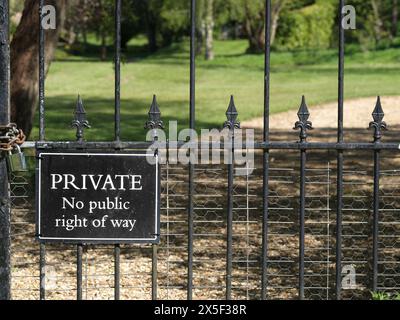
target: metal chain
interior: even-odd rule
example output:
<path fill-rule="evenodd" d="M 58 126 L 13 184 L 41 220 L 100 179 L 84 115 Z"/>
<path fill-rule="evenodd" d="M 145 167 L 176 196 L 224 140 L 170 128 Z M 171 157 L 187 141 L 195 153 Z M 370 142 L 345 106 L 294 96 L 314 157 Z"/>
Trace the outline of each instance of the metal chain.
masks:
<path fill-rule="evenodd" d="M 15 147 L 17 145 L 21 145 L 25 142 L 26 138 L 25 134 L 24 133 L 21 129 L 18 129 L 17 125 L 14 123 L 10 123 L 9 125 L 3 126 L 0 125 L 0 151 L 4 151 L 7 152 L 12 151 Z"/>

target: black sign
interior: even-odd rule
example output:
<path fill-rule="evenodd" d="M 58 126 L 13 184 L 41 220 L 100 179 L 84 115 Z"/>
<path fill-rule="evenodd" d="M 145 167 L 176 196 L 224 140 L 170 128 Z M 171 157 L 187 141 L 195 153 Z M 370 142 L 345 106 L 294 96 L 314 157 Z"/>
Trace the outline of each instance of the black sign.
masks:
<path fill-rule="evenodd" d="M 38 152 L 37 181 L 37 238 L 43 242 L 100 243 L 159 243 L 159 203 L 160 189 L 158 155 L 117 153 L 57 152 Z"/>

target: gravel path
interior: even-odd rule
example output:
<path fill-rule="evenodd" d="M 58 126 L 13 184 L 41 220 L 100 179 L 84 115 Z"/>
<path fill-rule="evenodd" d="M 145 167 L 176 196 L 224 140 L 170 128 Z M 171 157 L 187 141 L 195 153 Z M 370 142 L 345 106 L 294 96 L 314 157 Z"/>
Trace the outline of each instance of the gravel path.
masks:
<path fill-rule="evenodd" d="M 344 106 L 344 124 L 345 128 L 367 128 L 372 118 L 371 114 L 376 103 L 376 97 L 364 98 L 346 100 Z M 308 106 L 311 114 L 310 120 L 315 128 L 336 128 L 337 124 L 337 102 L 322 105 Z M 385 120 L 389 126 L 400 125 L 400 96 L 394 96 L 392 97 L 381 97 L 382 106 L 385 113 Z M 290 111 L 272 115 L 270 119 L 270 128 L 273 130 L 279 129 L 288 130 L 292 128 L 297 119 L 297 110 L 290 110 Z M 247 128 L 262 129 L 263 125 L 263 118 L 257 118 L 249 121 L 242 122 L 242 127 Z"/>

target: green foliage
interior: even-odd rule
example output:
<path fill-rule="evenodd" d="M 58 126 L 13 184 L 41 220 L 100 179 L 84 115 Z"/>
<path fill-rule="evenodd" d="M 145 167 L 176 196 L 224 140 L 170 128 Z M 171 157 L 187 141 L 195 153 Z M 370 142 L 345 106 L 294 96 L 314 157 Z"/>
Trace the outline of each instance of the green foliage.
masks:
<path fill-rule="evenodd" d="M 320 2 L 307 6 L 297 10 L 288 10 L 282 15 L 279 29 L 278 29 L 276 42 L 275 46 L 280 49 L 286 49 L 290 50 L 299 49 L 325 49 L 330 47 L 333 31 L 333 27 L 335 20 L 335 7 L 330 3 L 318 3 Z"/>
<path fill-rule="evenodd" d="M 400 293 L 396 294 L 392 294 L 392 295 L 387 293 L 381 292 L 373 292 L 371 293 L 372 297 L 372 300 L 377 300 L 381 301 L 390 300 L 400 301 Z"/>
<path fill-rule="evenodd" d="M 357 14 L 357 29 L 346 34 L 348 42 L 355 42 L 361 44 L 365 50 L 380 48 L 387 48 L 391 46 L 396 35 L 397 28 L 393 25 L 393 21 L 392 17 L 393 13 L 393 0 L 371 0 L 367 1 L 363 0 L 352 0 L 351 4 L 355 7 Z M 376 8 L 371 4 L 376 3 Z"/>
<path fill-rule="evenodd" d="M 336 43 L 339 4 L 339 0 L 272 0 L 272 16 L 273 36 L 276 32 L 274 47 L 283 50 L 314 49 L 327 48 Z M 190 21 L 190 1 L 184 0 L 123 0 L 122 23 L 122 45 L 124 50 L 128 41 L 139 34 L 148 37 L 149 48 L 151 52 L 181 40 L 189 35 Z M 214 35 L 223 34 L 224 38 L 233 39 L 248 37 L 250 52 L 262 52 L 264 45 L 264 30 L 265 0 L 214 0 Z M 346 42 L 361 44 L 364 49 L 388 48 L 393 46 L 396 35 L 396 26 L 393 8 L 393 0 L 352 0 L 350 4 L 356 8 L 357 16 L 357 30 L 346 30 Z M 78 40 L 82 30 L 103 37 L 107 34 L 108 44 L 112 43 L 114 32 L 113 12 L 114 0 L 67 0 L 71 7 L 76 9 L 69 10 L 67 20 L 71 22 L 68 27 L 68 34 L 72 25 L 78 35 Z M 22 9 L 23 0 L 10 0 L 12 10 L 17 11 Z M 206 0 L 197 0 L 197 6 L 198 12 L 196 16 L 200 17 Z M 198 31 L 202 22 L 198 19 Z M 14 24 L 11 29 L 16 29 Z"/>
<path fill-rule="evenodd" d="M 126 26 L 124 26 L 130 28 L 127 24 L 130 20 L 135 19 L 136 21 L 135 25 L 130 27 L 136 28 L 137 32 L 135 33 L 131 32 L 131 37 L 126 39 L 128 41 L 139 32 L 147 36 L 148 38 L 150 51 L 154 51 L 159 48 L 170 45 L 174 41 L 180 40 L 187 30 L 189 23 L 189 5 L 188 1 L 182 0 L 125 0 L 123 1 L 125 9 L 123 12 L 123 17 L 126 22 Z M 128 15 L 127 12 L 131 12 L 131 16 Z"/>
<path fill-rule="evenodd" d="M 9 1 L 10 15 L 10 33 L 12 34 L 14 33 L 16 29 L 23 11 L 24 3 L 22 0 L 11 0 Z"/>
<path fill-rule="evenodd" d="M 189 2 L 184 0 L 157 0 L 158 2 L 157 7 L 160 13 L 158 17 L 160 21 L 159 32 L 161 36 L 161 44 L 164 46 L 170 45 L 174 41 L 178 41 L 182 39 L 186 32 L 189 25 Z"/>

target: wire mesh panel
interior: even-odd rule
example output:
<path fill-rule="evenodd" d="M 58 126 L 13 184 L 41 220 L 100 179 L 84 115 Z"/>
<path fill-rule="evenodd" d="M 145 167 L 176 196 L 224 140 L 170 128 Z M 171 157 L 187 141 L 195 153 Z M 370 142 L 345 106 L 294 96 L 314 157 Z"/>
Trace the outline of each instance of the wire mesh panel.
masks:
<path fill-rule="evenodd" d="M 298 152 L 273 151 L 271 156 L 268 230 L 267 293 L 268 299 L 299 299 L 299 189 Z M 305 299 L 331 299 L 335 297 L 336 227 L 336 164 L 333 152 L 309 152 L 306 173 L 305 238 Z M 194 222 L 193 297 L 197 299 L 224 299 L 226 288 L 227 244 L 227 165 L 199 165 L 195 167 Z M 345 153 L 342 252 L 342 295 L 344 299 L 359 299 L 370 298 L 372 274 L 372 187 L 371 152 Z M 259 299 L 261 294 L 262 152 L 256 152 L 254 163 L 236 167 L 233 190 L 232 299 Z M 158 248 L 157 283 L 158 299 L 186 299 L 188 260 L 187 186 L 188 182 L 187 165 L 168 163 L 161 167 L 161 242 Z M 11 190 L 12 196 L 12 287 L 13 299 L 39 299 L 40 278 L 39 265 L 39 246 L 35 240 L 35 227 L 34 178 L 32 172 L 12 176 Z M 400 229 L 399 224 L 400 192 L 400 171 L 398 157 L 388 152 L 382 154 L 382 163 L 378 244 L 378 290 L 392 294 L 400 291 Z M 115 286 L 114 246 L 85 245 L 82 251 L 82 299 L 113 299 Z M 122 245 L 120 256 L 120 299 L 152 299 L 152 248 L 148 245 Z M 47 299 L 75 299 L 77 286 L 76 247 L 71 245 L 47 245 L 45 286 Z"/>
<path fill-rule="evenodd" d="M 39 275 L 39 248 L 35 240 L 35 226 L 34 189 L 34 180 L 30 174 L 11 175 L 11 186 L 10 184 L 12 213 L 11 218 L 11 245 L 12 282 L 11 287 L 13 299 L 39 299 L 40 278 Z"/>
<path fill-rule="evenodd" d="M 159 251 L 158 277 L 159 299 L 186 299 L 187 273 L 187 171 L 187 167 L 179 165 L 167 163 L 161 170 L 162 178 L 162 189 L 161 222 L 161 241 Z"/>
<path fill-rule="evenodd" d="M 398 293 L 400 290 L 400 213 L 400 188 L 399 190 L 400 182 L 399 159 L 389 152 L 382 153 L 383 162 L 383 166 L 381 174 L 381 181 L 380 198 L 381 200 L 380 209 L 378 259 L 378 291 L 385 292 L 391 294 Z"/>

